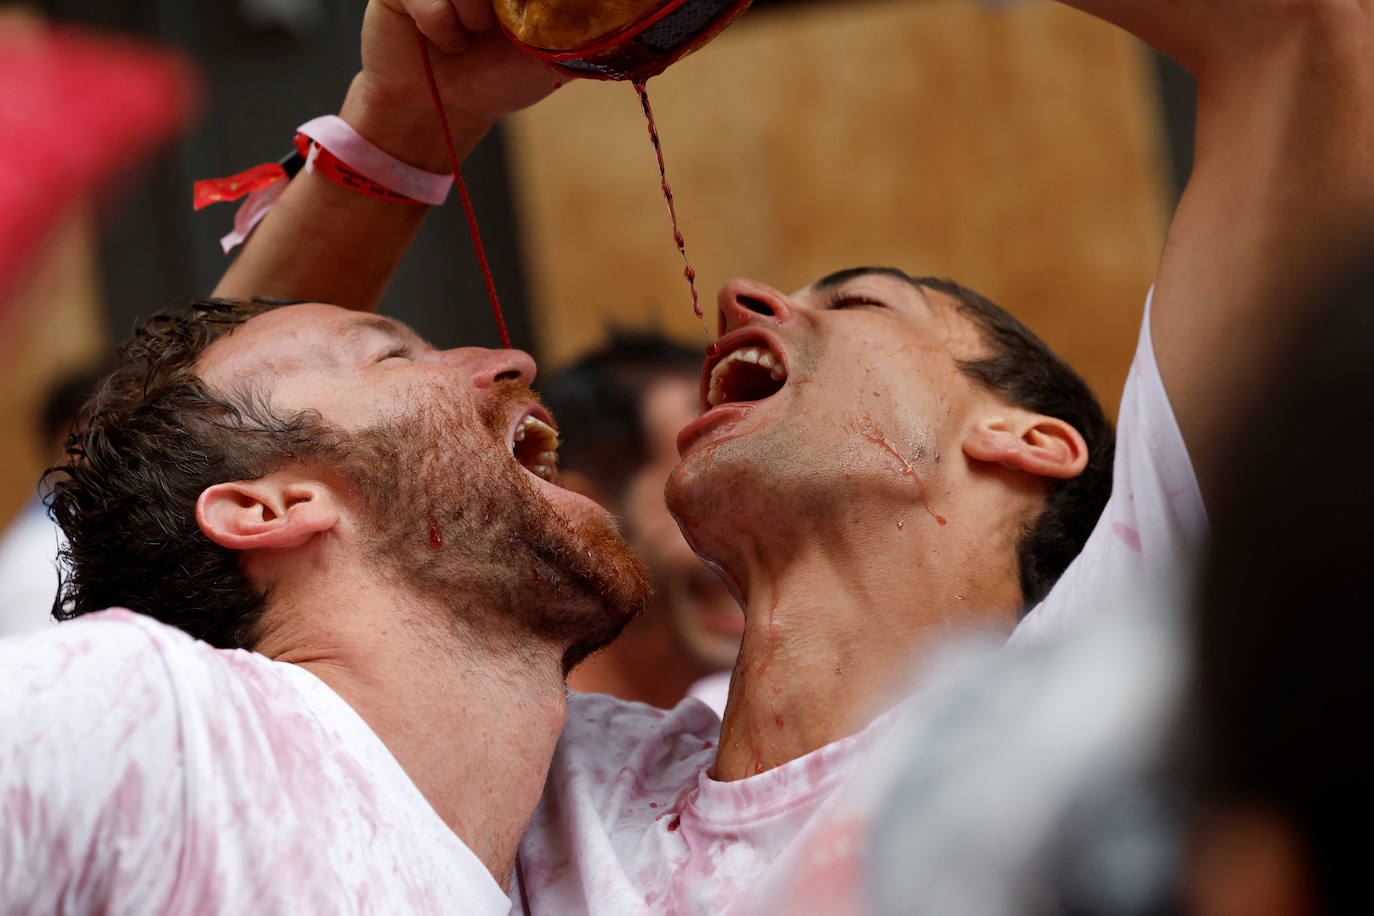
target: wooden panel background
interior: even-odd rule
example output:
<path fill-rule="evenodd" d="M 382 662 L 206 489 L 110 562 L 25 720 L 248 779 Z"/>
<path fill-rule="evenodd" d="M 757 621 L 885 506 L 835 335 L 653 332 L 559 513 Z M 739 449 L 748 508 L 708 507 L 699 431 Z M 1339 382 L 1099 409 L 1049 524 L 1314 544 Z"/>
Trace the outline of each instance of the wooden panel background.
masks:
<path fill-rule="evenodd" d="M 974 0 L 848 1 L 750 11 L 716 42 L 648 83 L 683 226 L 712 327 L 715 290 L 732 275 L 749 275 L 787 291 L 840 267 L 878 263 L 958 279 L 1019 314 L 1079 369 L 1114 411 L 1166 224 L 1170 193 L 1157 93 L 1148 50 L 1127 35 L 1075 11 L 1039 0 L 995 8 Z M 550 369 L 598 342 L 607 323 L 656 326 L 692 344 L 708 339 L 692 317 L 642 115 L 629 85 L 575 82 L 512 122 L 511 145 L 539 352 Z"/>
<path fill-rule="evenodd" d="M 34 495 L 41 472 L 54 458 L 39 434 L 40 415 L 50 388 L 67 374 L 77 372 L 100 360 L 108 347 L 100 307 L 97 272 L 93 254 L 94 234 L 88 213 L 75 210 L 53 229 L 46 250 L 26 277 L 14 303 L 0 315 L 0 527 Z"/>

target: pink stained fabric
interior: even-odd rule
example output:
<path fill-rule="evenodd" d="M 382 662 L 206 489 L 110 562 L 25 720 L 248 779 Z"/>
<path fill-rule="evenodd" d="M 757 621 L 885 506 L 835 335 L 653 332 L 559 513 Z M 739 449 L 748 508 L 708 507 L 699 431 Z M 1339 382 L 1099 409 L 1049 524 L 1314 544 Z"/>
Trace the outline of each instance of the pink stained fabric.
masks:
<path fill-rule="evenodd" d="M 38 25 L 0 30 L 0 179 L 0 317 L 22 278 L 24 269 L 59 216 L 70 206 L 131 166 L 152 147 L 168 138 L 187 121 L 198 93 L 198 81 L 192 68 L 175 54 L 128 40 Z"/>
<path fill-rule="evenodd" d="M 730 783 L 713 782 L 706 774 L 714 758 L 720 721 L 697 701 L 689 698 L 669 713 L 596 695 L 571 695 L 568 722 L 558 746 L 546 790 L 521 846 L 522 883 L 511 885 L 515 913 L 755 916 L 761 913 L 860 912 L 861 856 L 871 823 L 866 815 L 856 820 L 847 800 L 874 746 L 901 716 L 938 716 L 921 692 L 875 720 L 867 729 L 760 775 Z M 1031 611 L 1002 652 L 1039 645 L 1078 628 L 1131 583 L 1176 575 L 1205 535 L 1207 524 L 1199 489 L 1156 364 L 1149 333 L 1149 303 L 1120 414 L 1113 495 L 1084 550 L 1041 605 Z"/>
<path fill-rule="evenodd" d="M 683 916 L 687 914 L 755 914 L 771 912 L 768 876 L 787 871 L 792 853 L 817 825 L 828 824 L 829 804 L 903 705 L 886 713 L 863 731 L 757 776 L 731 783 L 717 782 L 706 775 L 714 759 L 720 720 L 698 700 L 687 698 L 670 712 L 601 695 L 570 693 L 568 724 L 559 744 L 545 793 L 521 844 L 519 880 L 511 885 L 514 913 L 642 914 L 646 916 Z"/>
<path fill-rule="evenodd" d="M 1122 583 L 1167 580 L 1188 567 L 1202 545 L 1209 524 L 1196 477 L 1158 369 L 1150 331 L 1152 292 L 1147 300 L 1138 344 L 1121 399 L 1112 495 L 1082 552 L 1070 565 L 1048 596 L 1023 619 L 1011 638 L 1012 646 L 1048 641 L 1118 594 Z"/>
<path fill-rule="evenodd" d="M 0 913 L 174 913 L 505 914 L 507 896 L 478 859 L 443 822 L 372 730 L 340 697 L 306 670 L 247 652 L 216 650 L 146 617 L 114 609 L 31 636 L 0 640 L 0 889 Z"/>

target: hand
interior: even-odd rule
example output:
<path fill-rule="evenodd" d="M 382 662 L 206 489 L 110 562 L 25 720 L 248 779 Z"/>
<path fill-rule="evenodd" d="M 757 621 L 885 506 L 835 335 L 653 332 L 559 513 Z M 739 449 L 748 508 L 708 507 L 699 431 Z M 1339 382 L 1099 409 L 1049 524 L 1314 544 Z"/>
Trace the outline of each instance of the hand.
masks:
<path fill-rule="evenodd" d="M 447 173 L 448 160 L 423 67 L 417 35 L 424 34 L 430 43 L 430 57 L 460 158 L 502 116 L 538 101 L 554 89 L 559 75 L 551 66 L 517 49 L 497 26 L 490 0 L 369 0 L 362 29 L 362 71 L 353 82 L 341 114 L 356 129 L 379 147 L 420 167 Z"/>

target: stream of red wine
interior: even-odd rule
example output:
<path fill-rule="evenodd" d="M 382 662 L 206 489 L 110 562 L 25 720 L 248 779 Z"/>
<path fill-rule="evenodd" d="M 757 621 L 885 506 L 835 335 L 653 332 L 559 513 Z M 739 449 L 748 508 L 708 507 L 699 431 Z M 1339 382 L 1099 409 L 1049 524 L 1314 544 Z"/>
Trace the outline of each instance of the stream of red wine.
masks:
<path fill-rule="evenodd" d="M 710 337 L 711 333 L 705 322 L 695 281 L 696 273 L 687 256 L 685 240 L 679 228 L 673 192 L 667 178 L 661 143 L 644 81 L 634 81 L 632 84 L 637 92 L 646 120 L 660 175 L 662 192 L 668 208 L 673 231 L 673 237 L 684 264 L 684 275 L 688 282 L 691 294 L 693 311 Z"/>

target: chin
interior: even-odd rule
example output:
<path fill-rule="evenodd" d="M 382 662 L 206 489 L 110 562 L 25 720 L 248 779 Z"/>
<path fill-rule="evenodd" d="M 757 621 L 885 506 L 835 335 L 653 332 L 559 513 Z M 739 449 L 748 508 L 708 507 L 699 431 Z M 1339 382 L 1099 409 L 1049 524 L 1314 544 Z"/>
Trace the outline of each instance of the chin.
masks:
<path fill-rule="evenodd" d="M 585 515 L 567 526 L 574 549 L 562 565 L 565 574 L 548 595 L 551 607 L 561 608 L 560 617 L 567 627 L 560 627 L 566 647 L 563 659 L 564 675 L 589 655 L 614 641 L 629 622 L 646 608 L 652 595 L 648 572 L 624 540 L 612 516 L 603 511 Z"/>
<path fill-rule="evenodd" d="M 688 544 L 700 559 L 717 574 L 738 599 L 738 595 L 732 579 L 721 572 L 728 567 L 727 560 L 735 554 L 741 533 L 736 522 L 741 509 L 741 495 L 759 492 L 757 482 L 753 480 L 753 463 L 729 464 L 718 460 L 712 451 L 704 461 L 697 454 L 683 460 L 672 472 L 665 488 L 666 503 Z"/>

